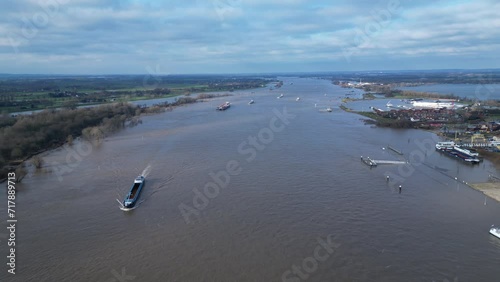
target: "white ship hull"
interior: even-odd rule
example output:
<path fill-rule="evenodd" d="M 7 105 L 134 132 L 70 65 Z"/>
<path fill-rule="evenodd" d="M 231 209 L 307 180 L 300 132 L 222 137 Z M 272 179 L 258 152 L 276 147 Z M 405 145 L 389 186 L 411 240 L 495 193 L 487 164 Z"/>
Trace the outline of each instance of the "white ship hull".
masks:
<path fill-rule="evenodd" d="M 498 228 L 492 227 L 490 230 L 490 235 L 491 233 L 494 237 L 495 236 L 500 239 L 500 228 Z"/>
<path fill-rule="evenodd" d="M 455 146 L 452 148 L 456 151 L 466 155 L 472 158 L 478 157 L 479 155 L 480 154 L 471 149 L 462 148 L 462 147 Z"/>

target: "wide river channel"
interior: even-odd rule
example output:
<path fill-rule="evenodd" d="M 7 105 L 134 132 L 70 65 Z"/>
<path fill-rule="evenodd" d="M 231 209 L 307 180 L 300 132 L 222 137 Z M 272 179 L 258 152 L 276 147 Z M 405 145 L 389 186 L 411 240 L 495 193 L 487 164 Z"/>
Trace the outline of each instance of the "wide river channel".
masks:
<path fill-rule="evenodd" d="M 284 85 L 279 89 L 260 88 L 177 108 L 170 112 L 142 117 L 143 124 L 120 131 L 97 144 L 83 141 L 45 153 L 45 171 L 33 172 L 16 186 L 16 275 L 7 273 L 7 222 L 0 232 L 3 266 L 0 281 L 286 281 L 500 281 L 500 240 L 487 233 L 492 224 L 500 225 L 500 203 L 469 187 L 466 183 L 487 182 L 489 175 L 500 175 L 499 171 L 488 161 L 472 166 L 440 154 L 433 147 L 439 139 L 432 133 L 420 130 L 378 128 L 364 123 L 361 116 L 340 110 L 341 99 L 352 92 L 320 79 L 283 77 Z M 135 177 L 142 174 L 147 178 L 137 208 L 130 211 L 121 211 L 120 206 Z M 370 167 L 361 161 L 361 156 L 396 162 Z M 7 195 L 2 192 L 0 212 L 6 218 Z M 215 111 L 216 107 L 227 100 L 233 105 L 226 111 Z M 401 155 L 388 147 L 401 151 Z"/>

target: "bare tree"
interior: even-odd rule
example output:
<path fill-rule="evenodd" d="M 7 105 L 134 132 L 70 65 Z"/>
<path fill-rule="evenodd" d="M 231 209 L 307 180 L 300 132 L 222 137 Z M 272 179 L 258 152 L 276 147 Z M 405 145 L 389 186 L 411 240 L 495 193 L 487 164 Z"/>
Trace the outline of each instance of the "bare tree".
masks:
<path fill-rule="evenodd" d="M 43 165 L 44 161 L 43 158 L 38 155 L 37 155 L 33 157 L 31 161 L 34 166 L 38 169 L 40 169 Z"/>
<path fill-rule="evenodd" d="M 15 170 L 16 180 L 17 183 L 20 183 L 25 176 L 27 175 L 27 171 L 25 167 L 23 162 L 22 164 L 18 166 Z"/>

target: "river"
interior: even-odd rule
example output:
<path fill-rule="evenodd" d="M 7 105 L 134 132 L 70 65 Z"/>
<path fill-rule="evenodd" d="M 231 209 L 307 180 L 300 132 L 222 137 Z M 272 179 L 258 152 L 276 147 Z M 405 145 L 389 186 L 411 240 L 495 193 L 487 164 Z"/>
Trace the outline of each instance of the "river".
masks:
<path fill-rule="evenodd" d="M 365 124 L 360 116 L 340 110 L 339 106 L 346 91 L 327 80 L 283 77 L 284 87 L 271 91 L 267 88 L 235 92 L 233 96 L 220 98 L 177 108 L 171 112 L 142 117 L 143 124 L 112 135 L 99 144 L 76 142 L 72 148 L 60 148 L 44 155 L 45 171 L 32 173 L 16 186 L 16 275 L 9 274 L 5 265 L 0 275 L 0 281 L 324 281 L 497 281 L 500 274 L 500 240 L 487 233 L 492 224 L 500 225 L 500 204 L 464 184 L 487 181 L 489 174 L 500 174 L 489 161 L 471 166 L 439 154 L 433 148 L 437 138 L 431 133 L 419 130 L 378 128 Z M 118 206 L 138 174 L 146 174 L 146 183 L 137 209 L 125 212 Z M 407 165 L 386 164 L 371 168 L 359 160 L 361 156 L 382 160 L 409 160 Z M 6 261 L 7 230 L 3 227 L 0 235 L 2 255 Z M 214 109 L 226 100 L 232 103 L 231 108 L 221 112 Z M 388 146 L 401 150 L 403 157 L 390 150 Z M 0 213 L 6 215 L 6 204 L 1 204 Z M 0 197 L 2 203 L 8 202 L 4 192 Z M 324 111 L 328 107 L 334 108 L 332 113 Z"/>

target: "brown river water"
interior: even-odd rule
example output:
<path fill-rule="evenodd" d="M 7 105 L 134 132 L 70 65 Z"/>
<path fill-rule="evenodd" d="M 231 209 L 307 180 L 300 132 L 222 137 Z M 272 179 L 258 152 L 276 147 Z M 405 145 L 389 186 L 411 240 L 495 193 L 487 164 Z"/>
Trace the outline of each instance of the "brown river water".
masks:
<path fill-rule="evenodd" d="M 4 262 L 0 281 L 331 281 L 500 281 L 500 240 L 487 233 L 492 224 L 500 225 L 500 204 L 467 186 L 465 182 L 485 182 L 490 174 L 500 175 L 487 160 L 473 167 L 439 154 L 433 149 L 438 137 L 426 131 L 379 128 L 364 124 L 360 116 L 342 111 L 338 107 L 347 91 L 326 80 L 284 77 L 284 87 L 271 91 L 267 88 L 237 92 L 231 96 L 177 108 L 171 112 L 143 117 L 143 124 L 108 137 L 100 144 L 78 142 L 71 148 L 60 148 L 45 155 L 46 172 L 33 172 L 16 186 L 16 275 L 7 273 L 7 229 L 0 231 L 0 248 Z M 116 199 L 122 201 L 136 176 L 142 174 L 147 178 L 137 209 L 122 212 Z M 408 164 L 386 164 L 371 168 L 359 160 L 362 155 L 378 160 L 408 161 Z M 4 192 L 1 197 L 0 214 L 6 215 L 7 198 Z M 221 112 L 214 109 L 226 100 L 232 103 L 231 108 Z M 403 152 L 402 156 L 390 150 L 388 145 Z M 334 109 L 331 113 L 324 111 L 329 105 Z"/>

